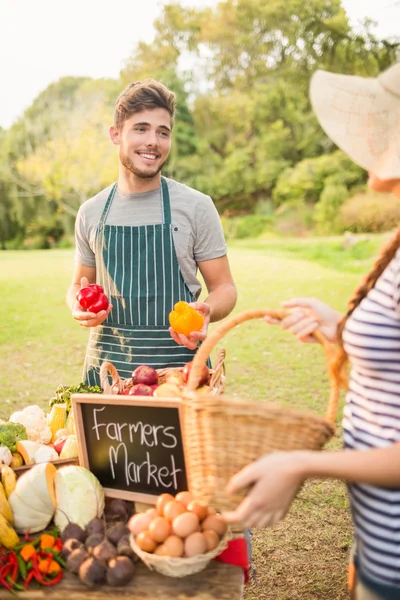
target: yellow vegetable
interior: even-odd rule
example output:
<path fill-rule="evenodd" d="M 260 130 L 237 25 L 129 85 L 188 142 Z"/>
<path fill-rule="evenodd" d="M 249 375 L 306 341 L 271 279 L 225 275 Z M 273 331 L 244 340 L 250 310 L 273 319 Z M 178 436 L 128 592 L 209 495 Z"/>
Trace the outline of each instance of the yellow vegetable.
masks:
<path fill-rule="evenodd" d="M 52 441 L 54 441 L 56 433 L 59 429 L 63 429 L 65 426 L 67 413 L 66 404 L 59 403 L 61 404 L 54 404 L 52 407 L 47 420 L 50 428 L 52 432 Z"/>
<path fill-rule="evenodd" d="M 17 477 L 13 469 L 9 466 L 2 464 L 4 465 L 0 465 L 1 478 L 1 482 L 3 486 L 7 499 L 15 489 Z"/>
<path fill-rule="evenodd" d="M 13 524 L 13 515 L 10 504 L 9 503 L 3 486 L 0 482 L 0 514 L 11 524 Z"/>
<path fill-rule="evenodd" d="M 66 424 L 65 426 L 70 434 L 75 434 L 75 422 L 73 413 L 73 409 L 71 408 L 68 415 Z"/>
<path fill-rule="evenodd" d="M 6 519 L 1 513 L 0 516 L 0 545 L 1 545 L 7 548 L 13 548 L 17 546 L 20 542 L 19 538 L 16 532 Z"/>

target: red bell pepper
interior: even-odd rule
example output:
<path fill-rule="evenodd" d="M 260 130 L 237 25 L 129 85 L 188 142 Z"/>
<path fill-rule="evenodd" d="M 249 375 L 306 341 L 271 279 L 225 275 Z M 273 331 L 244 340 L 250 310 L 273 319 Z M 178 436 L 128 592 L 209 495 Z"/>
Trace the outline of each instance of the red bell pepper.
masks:
<path fill-rule="evenodd" d="M 79 290 L 75 296 L 81 307 L 93 313 L 97 313 L 103 310 L 107 310 L 109 303 L 107 298 L 102 287 L 96 284 L 90 284 L 90 285 Z"/>

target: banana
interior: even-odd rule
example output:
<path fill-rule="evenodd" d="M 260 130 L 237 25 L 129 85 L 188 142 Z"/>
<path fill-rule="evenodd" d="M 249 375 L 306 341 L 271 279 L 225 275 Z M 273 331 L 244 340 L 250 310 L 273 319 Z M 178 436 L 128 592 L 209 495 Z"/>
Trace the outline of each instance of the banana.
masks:
<path fill-rule="evenodd" d="M 11 508 L 9 503 L 3 486 L 1 482 L 0 485 L 0 513 L 12 526 L 13 522 L 13 516 Z"/>
<path fill-rule="evenodd" d="M 18 535 L 14 529 L 9 523 L 5 517 L 0 513 L 0 545 L 1 545 L 7 548 L 15 548 L 20 542 Z"/>
<path fill-rule="evenodd" d="M 13 469 L 7 465 L 1 464 L 0 466 L 1 480 L 7 499 L 14 490 L 16 486 L 17 477 Z"/>

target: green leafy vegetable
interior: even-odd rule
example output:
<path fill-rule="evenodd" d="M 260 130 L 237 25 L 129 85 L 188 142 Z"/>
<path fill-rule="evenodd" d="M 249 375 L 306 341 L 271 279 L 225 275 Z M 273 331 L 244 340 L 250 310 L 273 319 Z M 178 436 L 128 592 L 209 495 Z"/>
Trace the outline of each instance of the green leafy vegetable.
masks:
<path fill-rule="evenodd" d="M 21 424 L 15 423 L 5 423 L 0 425 L 0 445 L 7 446 L 11 452 L 16 452 L 16 442 L 20 440 L 27 440 L 28 438 L 25 426 Z"/>
<path fill-rule="evenodd" d="M 50 399 L 49 404 L 50 408 L 54 404 L 65 403 L 67 408 L 68 413 L 71 409 L 71 395 L 77 393 L 91 393 L 102 394 L 102 389 L 98 386 L 91 386 L 83 383 L 79 383 L 81 384 L 70 386 L 65 386 L 61 385 L 57 387 L 56 391 L 55 396 Z"/>

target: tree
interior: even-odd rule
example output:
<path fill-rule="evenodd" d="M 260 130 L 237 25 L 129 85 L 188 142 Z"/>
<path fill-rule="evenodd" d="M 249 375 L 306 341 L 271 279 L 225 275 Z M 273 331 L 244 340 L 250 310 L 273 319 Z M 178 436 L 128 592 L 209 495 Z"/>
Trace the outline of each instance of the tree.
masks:
<path fill-rule="evenodd" d="M 57 208 L 74 217 L 81 203 L 115 180 L 117 176 L 117 163 L 114 149 L 108 137 L 108 128 L 112 121 L 112 102 L 115 98 L 117 83 L 112 80 L 83 81 L 77 96 L 69 103 L 68 110 L 62 111 L 62 118 L 57 121 L 57 128 L 52 128 L 52 134 L 40 144 L 29 154 L 16 161 L 15 165 L 20 178 L 35 185 L 46 199 L 54 203 Z"/>

